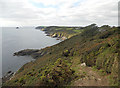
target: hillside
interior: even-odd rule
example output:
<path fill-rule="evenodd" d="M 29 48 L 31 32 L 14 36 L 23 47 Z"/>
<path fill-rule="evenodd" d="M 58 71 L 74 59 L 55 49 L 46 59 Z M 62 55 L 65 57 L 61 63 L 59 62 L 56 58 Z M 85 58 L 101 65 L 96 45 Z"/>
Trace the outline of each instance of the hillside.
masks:
<path fill-rule="evenodd" d="M 76 33 L 71 37 L 53 46 L 47 47 L 43 49 L 39 50 L 23 50 L 19 52 L 17 52 L 13 55 L 22 55 L 22 56 L 26 55 L 30 55 L 34 58 L 36 59 L 36 60 L 26 64 L 15 74 L 16 75 L 2 85 L 5 86 L 66 86 L 64 85 L 73 86 L 118 86 L 119 82 L 117 81 L 119 80 L 118 75 L 118 67 L 119 61 L 118 59 L 120 47 L 119 45 L 120 37 L 120 31 L 118 27 L 111 27 L 107 25 L 102 26 L 98 27 L 94 24 L 84 27 L 82 27 L 82 31 L 81 30 L 81 26 L 77 31 L 81 31 L 81 32 Z M 58 33 L 59 32 L 55 30 L 48 27 L 44 31 L 51 33 Z M 63 36 L 69 35 L 69 32 L 68 32 L 61 27 L 61 31 L 58 27 L 60 33 L 65 33 L 67 34 Z M 74 28 L 73 27 L 70 31 L 72 30 L 72 32 Z"/>

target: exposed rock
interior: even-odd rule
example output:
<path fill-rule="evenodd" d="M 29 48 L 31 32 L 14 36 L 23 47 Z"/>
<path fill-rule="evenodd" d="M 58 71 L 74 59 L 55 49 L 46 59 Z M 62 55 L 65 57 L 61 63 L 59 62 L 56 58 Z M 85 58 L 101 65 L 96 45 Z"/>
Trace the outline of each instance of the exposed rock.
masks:
<path fill-rule="evenodd" d="M 57 35 L 56 33 L 52 35 L 53 38 L 58 36 Z"/>
<path fill-rule="evenodd" d="M 36 59 L 44 55 L 49 53 L 50 52 L 46 51 L 35 49 L 24 49 L 26 50 L 22 50 L 18 52 L 16 52 L 12 55 L 17 56 L 31 56 L 35 59 Z"/>
<path fill-rule="evenodd" d="M 22 50 L 18 52 L 16 52 L 12 55 L 17 56 L 21 56 L 30 55 L 39 51 L 40 50 L 28 49 L 24 49 L 26 50 Z"/>
<path fill-rule="evenodd" d="M 68 39 L 64 36 L 60 39 L 64 40 Z"/>
<path fill-rule="evenodd" d="M 50 34 L 48 32 L 46 36 L 50 36 Z"/>
<path fill-rule="evenodd" d="M 86 66 L 86 63 L 82 63 L 81 66 Z"/>
<path fill-rule="evenodd" d="M 11 79 L 11 78 L 14 74 L 14 72 L 10 71 L 9 70 L 3 78 L 2 76 L 2 81 L 3 83 L 6 82 L 6 81 Z"/>
<path fill-rule="evenodd" d="M 60 38 L 55 39 L 58 40 L 60 40 Z"/>
<path fill-rule="evenodd" d="M 16 27 L 16 29 L 19 29 L 19 27 Z"/>
<path fill-rule="evenodd" d="M 43 29 L 45 27 L 41 26 L 39 26 L 34 29 Z"/>
<path fill-rule="evenodd" d="M 99 77 L 98 80 L 101 80 Z"/>
<path fill-rule="evenodd" d="M 9 71 L 7 72 L 8 74 L 12 72 L 13 71 Z"/>

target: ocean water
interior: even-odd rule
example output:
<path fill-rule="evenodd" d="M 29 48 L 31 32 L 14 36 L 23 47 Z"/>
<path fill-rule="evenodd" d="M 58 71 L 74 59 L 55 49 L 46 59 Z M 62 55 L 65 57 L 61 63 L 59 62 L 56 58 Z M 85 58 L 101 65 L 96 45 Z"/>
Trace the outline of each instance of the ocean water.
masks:
<path fill-rule="evenodd" d="M 13 53 L 24 49 L 39 49 L 49 46 L 56 44 L 60 42 L 60 40 L 55 40 L 57 39 L 46 36 L 46 34 L 42 31 L 38 30 L 33 27 L 21 27 L 18 29 L 17 29 L 14 27 L 3 27 L 2 30 L 2 36 L 0 37 L 2 41 L 1 46 L 2 44 L 2 57 L 1 56 L 0 58 L 2 58 L 2 72 L 2 76 L 6 76 L 4 75 L 9 71 L 15 72 L 16 71 L 22 66 L 26 63 L 32 61 L 33 59 L 32 57 L 28 56 L 13 56 Z"/>
<path fill-rule="evenodd" d="M 2 28 L 0 28 L 0 78 L 2 78 Z M 1 79 L 0 79 L 0 82 L 1 82 Z M 0 84 L 1 84 L 1 83 Z"/>

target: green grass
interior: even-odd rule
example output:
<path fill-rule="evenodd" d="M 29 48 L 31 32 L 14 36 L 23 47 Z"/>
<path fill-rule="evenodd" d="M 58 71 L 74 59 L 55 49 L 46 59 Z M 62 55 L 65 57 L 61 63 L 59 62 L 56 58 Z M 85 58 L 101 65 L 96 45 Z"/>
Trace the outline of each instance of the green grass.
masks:
<path fill-rule="evenodd" d="M 83 31 L 81 30 L 72 30 L 77 33 L 81 33 Z"/>

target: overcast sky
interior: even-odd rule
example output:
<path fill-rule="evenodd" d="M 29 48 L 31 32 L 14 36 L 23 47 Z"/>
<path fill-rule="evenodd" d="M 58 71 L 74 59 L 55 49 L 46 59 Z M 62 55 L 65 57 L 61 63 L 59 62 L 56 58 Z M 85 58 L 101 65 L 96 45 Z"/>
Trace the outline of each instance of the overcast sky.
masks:
<path fill-rule="evenodd" d="M 0 0 L 0 26 L 28 26 L 47 25 L 68 25 L 75 26 L 75 25 L 79 26 L 88 25 L 94 23 L 95 23 L 100 26 L 106 24 L 118 26 L 118 1 L 120 0 Z"/>

